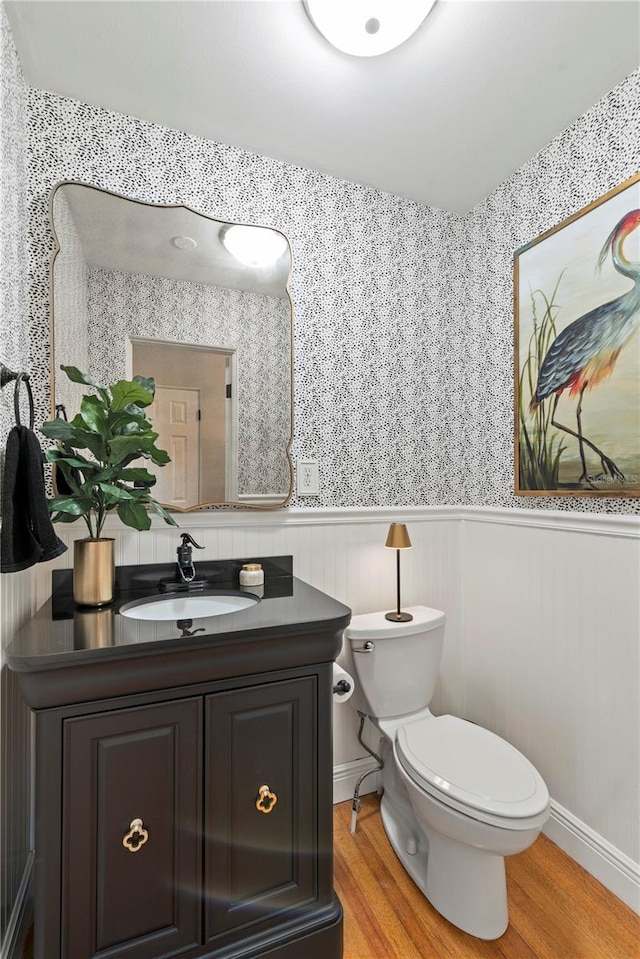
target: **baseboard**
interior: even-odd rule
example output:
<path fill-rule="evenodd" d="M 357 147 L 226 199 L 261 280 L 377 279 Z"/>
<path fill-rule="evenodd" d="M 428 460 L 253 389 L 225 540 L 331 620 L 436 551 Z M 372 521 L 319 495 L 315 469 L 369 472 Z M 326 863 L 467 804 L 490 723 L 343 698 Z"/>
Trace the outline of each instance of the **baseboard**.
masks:
<path fill-rule="evenodd" d="M 359 778 L 365 773 L 372 772 L 363 780 L 359 792 L 360 796 L 377 790 L 378 777 L 372 773 L 377 769 L 377 764 L 374 759 L 367 757 L 333 767 L 333 800 L 334 804 L 352 799 Z"/>
<path fill-rule="evenodd" d="M 640 866 L 554 800 L 551 800 L 551 816 L 542 830 L 554 843 L 636 913 L 640 915 Z M 352 799 L 358 779 L 364 772 L 373 771 L 361 784 L 360 795 L 376 791 L 379 779 L 373 772 L 377 766 L 373 759 L 365 758 L 334 767 L 333 804 Z"/>
<path fill-rule="evenodd" d="M 14 905 L 9 920 L 5 936 L 2 942 L 0 950 L 0 959 L 20 959 L 23 945 L 31 918 L 32 910 L 32 878 L 33 874 L 34 850 L 29 853 Z"/>
<path fill-rule="evenodd" d="M 554 800 L 551 800 L 551 816 L 542 830 L 550 839 L 594 877 L 635 912 L 640 914 L 640 866 L 611 844 Z"/>

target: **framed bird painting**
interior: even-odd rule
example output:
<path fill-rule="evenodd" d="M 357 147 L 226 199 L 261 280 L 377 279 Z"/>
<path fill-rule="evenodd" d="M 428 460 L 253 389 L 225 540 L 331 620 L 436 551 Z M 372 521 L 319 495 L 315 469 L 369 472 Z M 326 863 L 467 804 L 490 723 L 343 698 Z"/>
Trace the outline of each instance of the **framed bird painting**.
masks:
<path fill-rule="evenodd" d="M 640 245 L 640 173 L 521 248 L 514 255 L 515 319 L 515 490 L 518 495 L 640 496 Z"/>

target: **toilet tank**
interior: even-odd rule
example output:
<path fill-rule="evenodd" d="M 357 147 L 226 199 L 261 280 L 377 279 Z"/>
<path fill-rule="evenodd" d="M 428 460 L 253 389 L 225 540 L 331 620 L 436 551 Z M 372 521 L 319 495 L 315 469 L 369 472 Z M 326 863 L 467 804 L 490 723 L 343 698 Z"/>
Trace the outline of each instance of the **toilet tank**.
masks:
<path fill-rule="evenodd" d="M 384 611 L 353 616 L 344 633 L 352 651 L 356 682 L 366 701 L 368 714 L 378 719 L 408 714 L 430 705 L 438 675 L 444 637 L 445 613 L 428 607 L 416 606 L 405 609 L 414 617 L 410 622 L 395 623 L 386 619 Z M 374 643 L 369 651 L 363 650 L 367 643 Z"/>

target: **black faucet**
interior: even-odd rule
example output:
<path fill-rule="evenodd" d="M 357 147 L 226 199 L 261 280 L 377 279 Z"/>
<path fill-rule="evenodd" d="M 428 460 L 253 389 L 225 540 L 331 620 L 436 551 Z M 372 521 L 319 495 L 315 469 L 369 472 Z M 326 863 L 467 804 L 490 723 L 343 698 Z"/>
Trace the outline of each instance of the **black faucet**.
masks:
<path fill-rule="evenodd" d="M 184 532 L 181 536 L 182 543 L 177 547 L 178 567 L 178 572 L 182 581 L 189 584 L 195 580 L 195 569 L 192 557 L 192 545 L 199 549 L 205 548 L 198 545 L 190 534 Z"/>
<path fill-rule="evenodd" d="M 171 580 L 163 580 L 158 584 L 160 592 L 184 591 L 201 589 L 208 585 L 208 581 L 204 579 L 196 579 L 195 568 L 192 556 L 192 546 L 201 549 L 205 549 L 197 543 L 189 533 L 181 533 L 181 543 L 177 548 L 177 570 L 175 578 Z"/>

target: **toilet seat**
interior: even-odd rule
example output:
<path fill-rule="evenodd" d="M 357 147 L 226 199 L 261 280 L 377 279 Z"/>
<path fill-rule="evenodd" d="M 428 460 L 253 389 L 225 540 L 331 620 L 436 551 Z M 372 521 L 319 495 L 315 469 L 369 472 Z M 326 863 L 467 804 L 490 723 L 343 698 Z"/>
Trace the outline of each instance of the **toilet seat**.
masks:
<path fill-rule="evenodd" d="M 428 716 L 402 725 L 397 729 L 395 747 L 397 758 L 406 772 L 416 784 L 439 801 L 477 820 L 510 829 L 528 829 L 544 822 L 548 818 L 549 794 L 543 779 L 532 764 L 513 746 L 484 728 L 452 716 Z"/>

